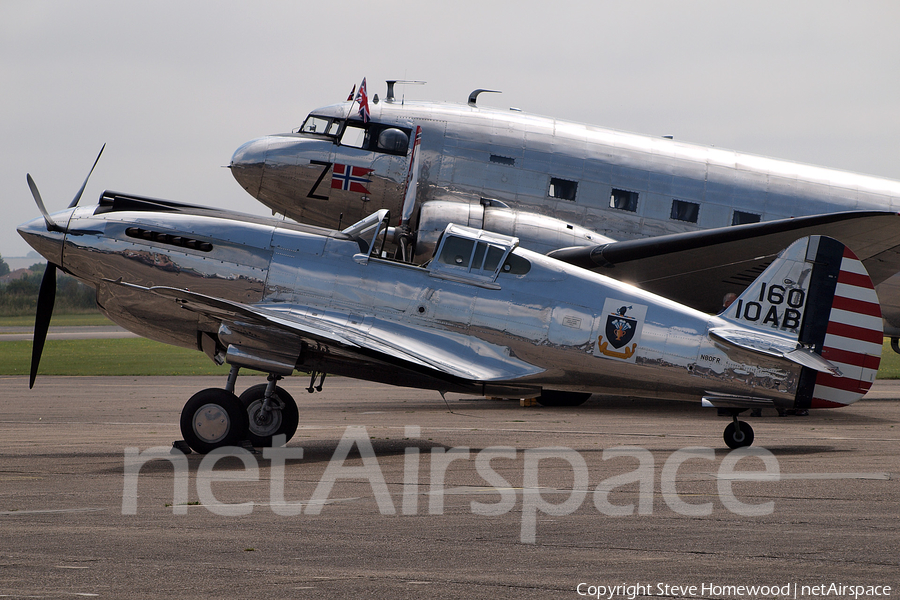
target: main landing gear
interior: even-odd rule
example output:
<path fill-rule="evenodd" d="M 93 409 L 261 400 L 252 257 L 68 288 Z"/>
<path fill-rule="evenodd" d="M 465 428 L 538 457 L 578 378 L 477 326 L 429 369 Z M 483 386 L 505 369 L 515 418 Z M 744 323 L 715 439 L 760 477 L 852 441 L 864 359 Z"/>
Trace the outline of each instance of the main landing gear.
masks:
<path fill-rule="evenodd" d="M 739 422 L 737 412 L 732 415 L 733 422 L 726 427 L 723 436 L 725 442 L 728 447 L 732 449 L 743 447 L 747 447 L 751 445 L 754 439 L 754 433 L 752 427 L 746 422 Z"/>
<path fill-rule="evenodd" d="M 225 389 L 211 388 L 203 390 L 193 395 L 184 406 L 180 420 L 180 428 L 185 441 L 191 449 L 199 453 L 207 453 L 217 448 L 238 445 L 247 440 L 255 447 L 271 447 L 275 436 L 285 435 L 285 442 L 291 439 L 298 427 L 299 415 L 297 404 L 289 393 L 276 385 L 281 376 L 274 374 L 269 375 L 266 384 L 254 385 L 237 397 L 234 392 L 239 367 L 232 366 Z"/>

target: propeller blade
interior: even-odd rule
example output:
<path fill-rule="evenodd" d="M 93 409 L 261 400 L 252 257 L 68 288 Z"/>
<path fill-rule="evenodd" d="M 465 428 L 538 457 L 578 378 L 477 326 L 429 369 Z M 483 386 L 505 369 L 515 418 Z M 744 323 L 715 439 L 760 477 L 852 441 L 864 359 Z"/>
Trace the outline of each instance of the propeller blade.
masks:
<path fill-rule="evenodd" d="M 29 388 L 33 388 L 39 364 L 46 338 L 55 302 L 56 288 L 56 266 L 52 263 L 48 262 L 41 284 L 39 292 L 33 338 L 33 344 Z"/>
<path fill-rule="evenodd" d="M 419 172 L 419 148 L 421 141 L 421 127 L 417 125 L 410 161 L 409 169 L 406 184 L 405 197 L 401 212 L 401 225 L 408 225 L 412 217 L 416 200 L 418 176 Z"/>
<path fill-rule="evenodd" d="M 413 258 L 410 254 L 410 245 L 412 238 L 410 225 L 416 202 L 419 167 L 419 148 L 421 140 L 421 126 L 416 126 L 416 133 L 410 158 L 409 169 L 406 182 L 406 187 L 399 225 L 399 243 L 403 262 L 408 262 Z"/>
<path fill-rule="evenodd" d="M 106 144 L 104 143 L 95 161 L 84 182 L 76 195 L 71 203 L 70 202 L 69 208 L 73 208 L 77 206 L 84 191 L 86 187 L 87 183 L 103 152 L 105 148 Z"/>
<path fill-rule="evenodd" d="M 36 185 L 30 174 L 27 174 L 27 181 L 37 205 L 45 221 L 48 231 L 63 231 L 53 220 L 50 216 L 43 203 L 42 198 Z"/>

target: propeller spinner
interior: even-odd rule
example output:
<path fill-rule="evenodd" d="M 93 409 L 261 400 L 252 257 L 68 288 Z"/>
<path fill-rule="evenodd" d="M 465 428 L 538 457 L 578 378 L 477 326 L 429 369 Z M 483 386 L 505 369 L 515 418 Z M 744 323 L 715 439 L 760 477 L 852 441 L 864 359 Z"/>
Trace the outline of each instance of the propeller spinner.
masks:
<path fill-rule="evenodd" d="M 38 298 L 33 338 L 32 358 L 30 371 L 29 388 L 33 388 L 37 373 L 55 303 L 57 265 L 48 258 L 47 266 L 41 282 Z M 47 232 L 66 233 L 66 228 L 56 223 L 45 207 L 39 191 L 31 175 L 27 174 L 28 185 L 44 220 Z M 104 144 L 85 180 L 70 204 L 68 208 L 76 208 L 86 187 L 87 183 L 105 148 Z M 19 232 L 27 231 L 23 226 Z M 61 249 L 59 255 L 61 261 Z"/>

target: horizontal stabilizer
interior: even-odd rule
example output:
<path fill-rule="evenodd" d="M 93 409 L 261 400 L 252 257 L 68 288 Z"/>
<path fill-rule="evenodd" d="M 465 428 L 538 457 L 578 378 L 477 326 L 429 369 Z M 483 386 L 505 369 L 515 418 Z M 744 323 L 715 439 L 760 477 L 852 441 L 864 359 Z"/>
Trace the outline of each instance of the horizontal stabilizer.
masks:
<path fill-rule="evenodd" d="M 839 368 L 827 360 L 805 348 L 798 346 L 796 342 L 785 338 L 760 332 L 743 329 L 713 328 L 708 332 L 712 337 L 743 349 L 780 358 L 785 358 L 802 366 L 808 367 L 820 372 L 830 373 L 836 376 L 841 376 Z"/>

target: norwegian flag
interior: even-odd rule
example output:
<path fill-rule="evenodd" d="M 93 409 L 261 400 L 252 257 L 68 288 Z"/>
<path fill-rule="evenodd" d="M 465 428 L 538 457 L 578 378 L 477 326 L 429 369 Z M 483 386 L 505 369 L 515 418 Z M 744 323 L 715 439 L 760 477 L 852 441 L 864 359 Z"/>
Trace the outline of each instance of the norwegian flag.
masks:
<path fill-rule="evenodd" d="M 370 193 L 365 184 L 372 181 L 365 176 L 374 171 L 371 169 L 341 164 L 334 164 L 331 188 L 366 194 Z"/>
<path fill-rule="evenodd" d="M 370 112 L 366 87 L 366 78 L 364 77 L 357 92 L 356 99 L 359 103 L 359 115 L 362 119 L 364 123 L 368 123 L 370 120 Z"/>

